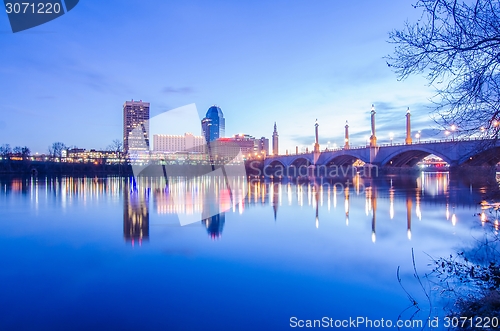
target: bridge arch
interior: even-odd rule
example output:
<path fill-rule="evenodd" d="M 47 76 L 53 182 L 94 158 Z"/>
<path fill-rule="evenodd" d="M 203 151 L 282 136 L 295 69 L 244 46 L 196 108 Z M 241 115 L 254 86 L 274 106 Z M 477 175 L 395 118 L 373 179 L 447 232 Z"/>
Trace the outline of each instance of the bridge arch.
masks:
<path fill-rule="evenodd" d="M 264 176 L 279 176 L 280 174 L 284 173 L 284 171 L 287 167 L 283 161 L 279 159 L 274 159 L 269 162 L 266 162 L 264 166 L 263 171 Z"/>
<path fill-rule="evenodd" d="M 490 146 L 492 147 L 481 150 L 477 153 L 472 155 L 473 156 L 465 157 L 459 161 L 459 165 L 474 166 L 493 166 L 500 162 L 500 146 Z"/>
<path fill-rule="evenodd" d="M 303 166 L 308 166 L 312 164 L 313 163 L 311 159 L 309 157 L 305 156 L 298 156 L 289 160 L 288 165 L 289 166 L 294 166 L 298 167 Z"/>
<path fill-rule="evenodd" d="M 349 166 L 356 162 L 358 159 L 366 164 L 367 160 L 363 160 L 363 158 L 353 154 L 342 154 L 340 155 L 334 155 L 330 157 L 323 162 L 324 165 L 329 166 L 334 166 L 332 165 L 341 166 Z"/>
<path fill-rule="evenodd" d="M 274 159 L 272 160 L 266 164 L 266 166 L 275 167 L 277 166 L 286 167 L 285 163 L 283 162 L 279 159 Z"/>
<path fill-rule="evenodd" d="M 266 160 L 264 168 L 264 175 L 269 176 L 288 177 L 307 176 L 309 167 L 313 162 L 305 155 L 303 156 L 285 157 Z"/>
<path fill-rule="evenodd" d="M 435 155 L 443 160 L 449 164 L 452 164 L 452 160 L 447 156 L 433 149 L 421 145 L 414 148 L 395 151 L 381 161 L 381 166 L 403 167 L 407 166 L 412 167 L 426 157 L 430 155 Z"/>

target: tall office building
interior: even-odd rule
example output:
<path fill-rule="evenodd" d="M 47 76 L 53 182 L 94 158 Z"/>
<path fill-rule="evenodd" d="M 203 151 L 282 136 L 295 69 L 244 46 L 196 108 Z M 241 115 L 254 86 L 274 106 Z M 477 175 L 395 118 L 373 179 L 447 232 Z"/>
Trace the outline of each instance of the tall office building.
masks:
<path fill-rule="evenodd" d="M 223 113 L 220 107 L 214 105 L 207 110 L 206 117 L 201 121 L 202 127 L 202 135 L 206 138 L 207 142 L 214 141 L 219 138 L 223 138 L 225 135 L 225 121 Z"/>
<path fill-rule="evenodd" d="M 202 130 L 202 135 L 205 139 L 206 142 L 210 142 L 211 121 L 211 119 L 207 118 L 203 118 L 201 122 Z"/>
<path fill-rule="evenodd" d="M 123 144 L 124 152 L 127 153 L 131 151 L 149 151 L 149 124 L 150 104 L 149 102 L 137 101 L 131 100 L 133 101 L 126 101 L 123 106 Z"/>
<path fill-rule="evenodd" d="M 277 155 L 279 154 L 278 139 L 279 135 L 278 135 L 276 122 L 275 121 L 274 127 L 274 131 L 272 137 L 272 141 L 273 155 Z"/>
<path fill-rule="evenodd" d="M 259 139 L 255 139 L 255 153 L 256 151 L 258 155 L 262 155 L 263 154 L 265 156 L 269 155 L 269 139 L 265 138 L 266 137 L 262 137 Z"/>

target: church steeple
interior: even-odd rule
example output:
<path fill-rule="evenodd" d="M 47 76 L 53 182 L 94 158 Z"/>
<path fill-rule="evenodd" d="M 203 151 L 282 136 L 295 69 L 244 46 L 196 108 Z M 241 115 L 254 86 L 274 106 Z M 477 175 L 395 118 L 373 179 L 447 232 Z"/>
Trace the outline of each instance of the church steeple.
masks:
<path fill-rule="evenodd" d="M 278 139 L 279 136 L 277 130 L 277 125 L 275 121 L 274 126 L 274 131 L 272 137 L 272 145 L 273 155 L 277 155 L 279 154 Z"/>

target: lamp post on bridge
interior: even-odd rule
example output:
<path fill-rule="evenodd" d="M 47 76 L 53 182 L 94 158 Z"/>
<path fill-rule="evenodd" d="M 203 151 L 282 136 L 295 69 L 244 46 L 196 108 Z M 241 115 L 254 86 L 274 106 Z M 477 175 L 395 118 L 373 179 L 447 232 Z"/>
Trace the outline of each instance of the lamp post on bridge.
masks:
<path fill-rule="evenodd" d="M 390 140 L 390 144 L 392 147 L 393 143 L 394 133 L 392 132 L 389 133 Z"/>
<path fill-rule="evenodd" d="M 319 139 L 318 129 L 319 125 L 317 120 L 316 118 L 315 127 L 315 138 L 316 138 L 314 146 L 314 151 L 315 153 L 319 153 L 320 152 Z"/>
<path fill-rule="evenodd" d="M 346 119 L 345 130 L 345 140 L 344 149 L 349 149 L 349 133 L 348 131 L 349 127 L 348 122 Z"/>
<path fill-rule="evenodd" d="M 405 143 L 408 144 L 412 144 L 411 131 L 411 123 L 410 116 L 411 116 L 409 107 L 407 108 L 406 117 L 406 136 Z"/>
<path fill-rule="evenodd" d="M 444 133 L 445 135 L 445 140 L 447 140 L 450 133 L 451 132 L 447 130 L 446 129 Z"/>
<path fill-rule="evenodd" d="M 420 143 L 421 133 L 420 129 L 416 134 L 415 136 L 418 141 L 418 143 Z"/>
<path fill-rule="evenodd" d="M 372 134 L 370 138 L 370 147 L 376 147 L 377 137 L 376 139 L 375 128 L 375 114 L 376 114 L 374 105 L 372 103 L 371 114 L 371 128 Z"/>

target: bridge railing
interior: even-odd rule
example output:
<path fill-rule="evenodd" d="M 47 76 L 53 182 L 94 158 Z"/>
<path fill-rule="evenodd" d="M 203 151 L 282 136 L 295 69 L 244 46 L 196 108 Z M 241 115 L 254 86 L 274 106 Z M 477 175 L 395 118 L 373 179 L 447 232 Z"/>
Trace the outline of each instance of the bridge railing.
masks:
<path fill-rule="evenodd" d="M 447 143 L 455 143 L 465 141 L 492 140 L 479 137 L 467 137 L 463 138 L 457 139 L 459 138 L 444 139 L 428 140 L 424 140 L 416 142 L 412 142 L 411 144 L 401 143 L 390 143 L 378 144 L 377 147 L 405 146 L 410 145 L 422 145 L 426 144 Z M 366 145 L 351 146 L 347 149 L 343 147 L 334 148 L 330 149 L 326 148 L 320 152 L 333 152 L 346 150 L 356 150 L 368 148 L 371 146 L 367 143 Z M 309 151 L 307 152 L 302 152 L 285 155 L 270 155 L 266 158 L 272 158 L 285 156 L 308 155 L 312 154 L 314 151 Z"/>

